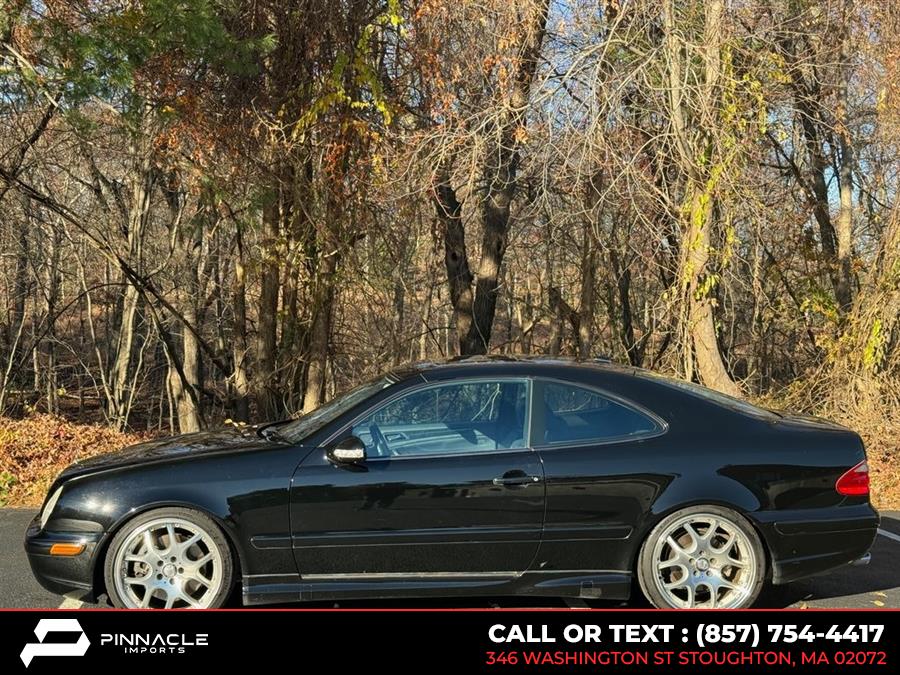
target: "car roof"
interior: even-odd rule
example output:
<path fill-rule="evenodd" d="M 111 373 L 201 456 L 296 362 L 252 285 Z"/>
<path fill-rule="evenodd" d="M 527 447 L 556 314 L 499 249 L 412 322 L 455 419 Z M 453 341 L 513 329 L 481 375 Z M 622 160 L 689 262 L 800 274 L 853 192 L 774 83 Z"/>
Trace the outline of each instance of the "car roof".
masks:
<path fill-rule="evenodd" d="M 515 373 L 553 371 L 562 368 L 585 368 L 604 372 L 633 373 L 636 368 L 615 363 L 606 357 L 599 357 L 584 359 L 570 357 L 541 355 L 480 355 L 476 356 L 457 357 L 438 361 L 424 361 L 412 363 L 395 369 L 392 374 L 399 379 L 418 375 L 427 380 L 436 379 L 444 375 L 461 372 L 476 374 L 483 369 L 495 374 L 501 372 Z"/>

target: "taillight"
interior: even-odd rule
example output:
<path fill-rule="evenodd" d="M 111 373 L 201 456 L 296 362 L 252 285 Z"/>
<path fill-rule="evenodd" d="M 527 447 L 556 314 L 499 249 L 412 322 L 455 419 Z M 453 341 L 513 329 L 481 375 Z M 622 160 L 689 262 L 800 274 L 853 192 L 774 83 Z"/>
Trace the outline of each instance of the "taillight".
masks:
<path fill-rule="evenodd" d="M 835 485 L 835 489 L 839 494 L 847 496 L 863 496 L 869 494 L 869 472 L 867 461 L 864 460 L 845 472 L 837 481 Z"/>

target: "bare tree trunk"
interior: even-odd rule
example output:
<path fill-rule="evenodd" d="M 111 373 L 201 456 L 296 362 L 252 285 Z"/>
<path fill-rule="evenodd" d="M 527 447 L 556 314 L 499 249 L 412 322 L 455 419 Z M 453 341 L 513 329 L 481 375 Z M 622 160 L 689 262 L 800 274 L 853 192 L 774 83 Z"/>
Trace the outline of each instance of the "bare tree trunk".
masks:
<path fill-rule="evenodd" d="M 132 356 L 134 345 L 135 324 L 139 301 L 139 290 L 131 284 L 126 284 L 122 307 L 122 312 L 115 349 L 115 357 L 110 372 L 111 393 L 109 416 L 118 430 L 127 426 L 128 414 L 126 407 L 128 396 L 127 387 L 132 361 Z"/>
<path fill-rule="evenodd" d="M 473 276 L 470 269 L 466 247 L 464 226 L 462 220 L 462 205 L 458 200 L 456 192 L 450 184 L 450 177 L 448 173 L 442 173 L 437 176 L 434 191 L 434 201 L 445 250 L 445 265 L 460 355 L 468 354 L 468 337 L 473 327 L 473 295 L 472 286 Z"/>
<path fill-rule="evenodd" d="M 176 408 L 179 432 L 184 433 L 195 432 L 201 430 L 201 412 L 198 408 L 201 392 L 201 367 L 199 343 L 193 333 L 186 329 L 182 329 L 182 364 L 184 381 L 175 368 L 172 358 L 169 359 L 169 370 L 168 379 L 172 392 L 172 398 Z M 193 298 L 188 298 L 189 305 L 182 311 L 185 320 L 198 327 L 196 312 L 191 302 Z"/>
<path fill-rule="evenodd" d="M 317 272 L 314 307 L 308 354 L 307 379 L 303 402 L 303 411 L 308 412 L 315 409 L 324 402 L 326 390 L 325 388 L 335 293 L 335 275 L 338 263 L 338 254 L 330 251 L 321 261 Z"/>
<path fill-rule="evenodd" d="M 563 297 L 559 288 L 551 285 L 548 289 L 548 302 L 553 318 L 550 348 L 550 355 L 557 355 L 566 352 L 566 326 L 568 325 L 574 338 L 573 342 L 577 344 L 580 333 L 580 315 Z"/>
<path fill-rule="evenodd" d="M 848 25 L 844 27 L 845 32 L 841 44 L 842 79 L 837 114 L 837 131 L 839 139 L 840 157 L 839 161 L 840 209 L 837 222 L 837 249 L 838 283 L 836 294 L 843 313 L 849 311 L 853 302 L 854 288 L 854 276 L 852 266 L 853 244 L 853 175 L 855 168 L 855 156 L 849 123 L 849 82 L 852 75 L 850 64 L 853 57 L 851 49 L 851 31 Z M 849 10 L 853 0 L 847 0 L 845 4 Z M 851 20 L 848 11 L 845 16 L 846 22 Z"/>
<path fill-rule="evenodd" d="M 590 358 L 592 354 L 593 340 L 593 330 L 595 306 L 595 278 L 597 262 L 596 237 L 592 226 L 588 223 L 584 230 L 582 246 L 581 273 L 581 295 L 578 313 L 579 317 L 578 340 L 578 356 L 583 359 Z"/>
<path fill-rule="evenodd" d="M 59 298 L 60 294 L 60 251 L 61 243 L 60 230 L 55 224 L 51 223 L 48 228 L 48 259 L 46 277 L 46 303 L 47 325 L 46 332 L 43 342 L 46 361 L 46 394 L 48 411 L 53 414 L 58 413 L 58 379 L 56 357 L 56 324 Z"/>
<path fill-rule="evenodd" d="M 402 267 L 398 265 L 393 274 L 393 294 L 392 303 L 393 307 L 391 343 L 392 359 L 393 366 L 399 365 L 404 356 L 402 346 L 403 330 L 405 317 L 406 295 L 406 290 L 404 284 Z"/>
<path fill-rule="evenodd" d="M 520 135 L 525 126 L 528 101 L 543 43 L 550 6 L 549 0 L 539 0 L 523 9 L 525 14 L 519 39 L 520 51 L 510 81 L 509 104 L 503 105 L 498 115 L 496 138 L 485 152 L 482 169 L 485 187 L 480 197 L 480 212 L 482 223 L 482 240 L 474 277 L 469 267 L 460 203 L 450 184 L 450 173 L 443 166 L 435 181 L 435 201 L 445 240 L 445 259 L 461 355 L 485 354 L 489 349 L 498 296 L 500 272 L 507 245 L 510 222 L 510 208 L 517 189 L 517 175 L 520 162 Z"/>
<path fill-rule="evenodd" d="M 280 269 L 276 247 L 280 232 L 279 209 L 277 204 L 267 204 L 263 211 L 263 226 L 264 238 L 262 247 L 264 257 L 261 268 L 258 332 L 256 342 L 256 382 L 257 414 L 264 419 L 276 419 L 280 413 L 277 391 L 276 354 L 277 334 L 277 317 L 279 293 Z"/>
<path fill-rule="evenodd" d="M 684 300 L 687 304 L 684 353 L 686 377 L 691 377 L 695 367 L 704 385 L 732 395 L 740 395 L 740 389 L 728 373 L 719 348 L 714 313 L 716 280 L 713 270 L 709 269 L 717 175 L 713 164 L 724 160 L 716 152 L 715 140 L 708 126 L 717 119 L 720 102 L 721 51 L 724 29 L 723 20 L 724 0 L 711 0 L 705 4 L 705 21 L 702 45 L 699 50 L 702 57 L 702 80 L 691 102 L 696 107 L 694 124 L 689 127 L 685 112 L 686 98 L 682 65 L 683 60 L 690 68 L 689 56 L 685 56 L 675 24 L 676 4 L 669 0 L 665 8 L 665 45 L 668 61 L 670 110 L 685 181 L 685 201 L 687 221 L 683 226 L 680 272 Z"/>
<path fill-rule="evenodd" d="M 642 358 L 642 351 L 636 343 L 630 293 L 631 285 L 631 272 L 628 266 L 622 264 L 617 246 L 618 242 L 612 241 L 609 252 L 612 275 L 613 273 L 616 288 L 621 324 L 621 337 L 630 365 L 641 366 Z"/>
<path fill-rule="evenodd" d="M 686 249 L 688 280 L 687 290 L 689 301 L 689 333 L 693 347 L 694 361 L 701 380 L 705 385 L 727 394 L 740 396 L 740 389 L 728 374 L 719 348 L 714 315 L 715 297 L 712 285 L 708 283 L 709 275 L 707 268 L 711 243 L 710 233 L 713 223 L 712 201 L 704 190 L 698 186 L 693 186 L 694 193 L 691 204 L 690 221 L 686 239 L 689 244 Z"/>
<path fill-rule="evenodd" d="M 12 288 L 13 294 L 11 306 L 9 310 L 9 320 L 3 335 L 6 361 L 0 379 L 0 414 L 4 411 L 16 371 L 16 362 L 25 326 L 26 299 L 29 292 L 28 273 L 29 245 L 28 236 L 29 228 L 23 220 L 18 230 Z M 26 198 L 22 197 L 23 210 L 27 207 Z"/>
<path fill-rule="evenodd" d="M 826 174 L 830 167 L 823 148 L 830 127 L 823 118 L 821 101 L 823 93 L 814 55 L 805 52 L 805 39 L 793 33 L 779 42 L 786 58 L 795 71 L 790 79 L 807 158 L 807 167 L 802 168 L 790 158 L 778 142 L 770 137 L 778 152 L 786 159 L 799 184 L 805 188 L 813 205 L 813 214 L 818 225 L 825 266 L 837 301 L 839 313 L 844 314 L 852 305 L 853 279 L 851 262 L 852 252 L 852 176 L 855 161 L 847 123 L 849 63 L 852 58 L 850 42 L 850 30 L 847 26 L 841 41 L 840 57 L 843 71 L 838 114 L 840 161 L 837 171 L 840 183 L 840 210 L 836 227 L 831 216 L 828 181 Z M 817 18 L 823 10 L 812 4 L 810 13 Z"/>
<path fill-rule="evenodd" d="M 849 363 L 850 369 L 860 380 L 880 373 L 900 371 L 900 294 L 900 202 L 896 202 L 892 210 L 891 218 L 881 237 L 878 250 L 855 302 L 853 312 L 847 324 L 848 335 L 842 342 L 846 347 L 844 363 Z M 845 365 L 837 362 L 836 367 L 840 369 Z"/>
<path fill-rule="evenodd" d="M 247 336 L 246 295 L 246 273 L 243 242 L 240 225 L 237 225 L 236 242 L 236 254 L 233 286 L 232 291 L 233 319 L 233 346 L 232 350 L 234 366 L 233 376 L 234 398 L 234 406 L 233 415 L 236 420 L 245 422 L 249 420 L 249 407 L 250 381 L 247 364 L 249 348 Z"/>
<path fill-rule="evenodd" d="M 110 373 L 110 385 L 109 416 L 117 429 L 124 429 L 128 424 L 131 397 L 129 387 L 133 375 L 132 366 L 135 344 L 135 334 L 141 296 L 140 291 L 123 271 L 120 278 L 125 287 L 120 318 L 116 339 L 115 354 Z M 131 150 L 134 162 L 130 200 L 127 210 L 127 235 L 128 256 L 134 269 L 140 271 L 142 266 L 144 237 L 150 212 L 155 181 L 149 140 L 139 139 L 132 144 Z"/>

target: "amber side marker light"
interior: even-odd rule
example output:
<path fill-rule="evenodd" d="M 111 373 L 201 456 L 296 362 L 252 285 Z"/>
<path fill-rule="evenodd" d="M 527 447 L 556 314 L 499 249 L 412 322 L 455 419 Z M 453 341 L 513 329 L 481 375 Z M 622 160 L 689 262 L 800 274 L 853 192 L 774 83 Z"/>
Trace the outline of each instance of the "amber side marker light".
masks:
<path fill-rule="evenodd" d="M 58 543 L 52 545 L 50 549 L 50 555 L 57 556 L 74 556 L 78 555 L 84 551 L 86 545 L 79 543 Z"/>

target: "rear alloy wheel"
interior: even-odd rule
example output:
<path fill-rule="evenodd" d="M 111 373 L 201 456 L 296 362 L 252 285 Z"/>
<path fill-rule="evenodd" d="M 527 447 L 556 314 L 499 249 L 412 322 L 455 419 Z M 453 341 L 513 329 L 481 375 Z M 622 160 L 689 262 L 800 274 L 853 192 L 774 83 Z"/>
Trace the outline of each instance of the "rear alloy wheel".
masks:
<path fill-rule="evenodd" d="M 690 608 L 723 609 L 748 608 L 757 599 L 765 579 L 765 556 L 758 536 L 746 519 L 731 510 L 714 506 L 684 508 L 663 519 L 653 530 L 645 541 L 639 556 L 638 577 L 642 590 L 653 605 L 659 608 Z"/>
<path fill-rule="evenodd" d="M 117 607 L 163 609 L 206 608 L 220 607 L 228 597 L 233 581 L 233 564 L 227 541 L 216 523 L 202 512 L 183 508 L 165 508 L 149 512 L 126 524 L 113 538 L 105 563 L 106 589 L 112 603 Z"/>

